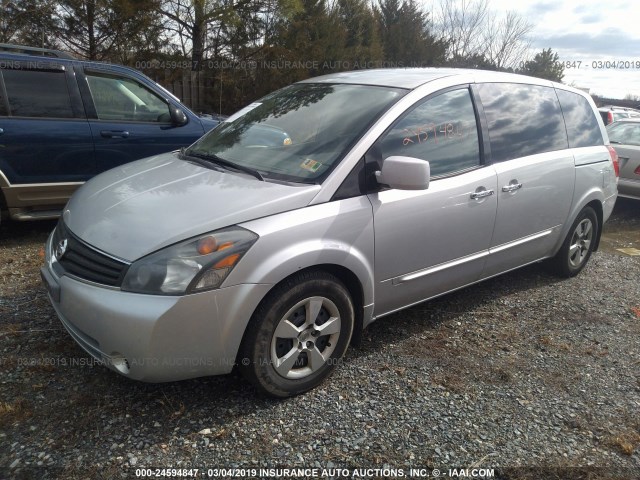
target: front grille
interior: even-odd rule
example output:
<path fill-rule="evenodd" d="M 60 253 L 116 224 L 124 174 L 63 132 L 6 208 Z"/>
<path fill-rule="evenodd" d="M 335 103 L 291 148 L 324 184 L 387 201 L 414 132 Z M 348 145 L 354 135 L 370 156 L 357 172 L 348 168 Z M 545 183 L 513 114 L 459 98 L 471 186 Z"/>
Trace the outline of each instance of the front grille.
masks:
<path fill-rule="evenodd" d="M 69 231 L 61 218 L 58 223 L 52 240 L 52 253 L 66 273 L 89 281 L 110 286 L 120 286 L 129 264 L 108 256 L 84 243 Z M 66 250 L 61 257 L 57 256 L 58 245 L 66 239 Z"/>

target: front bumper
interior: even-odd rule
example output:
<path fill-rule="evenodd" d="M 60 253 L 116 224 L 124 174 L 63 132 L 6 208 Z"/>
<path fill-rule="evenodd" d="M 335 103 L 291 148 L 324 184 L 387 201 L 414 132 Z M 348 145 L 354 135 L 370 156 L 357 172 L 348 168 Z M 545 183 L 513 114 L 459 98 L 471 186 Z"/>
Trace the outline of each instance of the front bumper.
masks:
<path fill-rule="evenodd" d="M 69 333 L 84 350 L 110 368 L 132 379 L 151 382 L 171 381 L 204 376 L 229 373 L 233 367 L 242 337 L 253 312 L 271 286 L 264 284 L 242 284 L 191 295 L 179 296 L 148 295 L 124 292 L 119 289 L 97 285 L 65 275 L 58 275 L 52 267 L 56 260 L 51 254 L 51 236 L 46 245 L 46 263 L 42 270 L 43 279 L 48 289 L 50 300 L 60 320 Z"/>

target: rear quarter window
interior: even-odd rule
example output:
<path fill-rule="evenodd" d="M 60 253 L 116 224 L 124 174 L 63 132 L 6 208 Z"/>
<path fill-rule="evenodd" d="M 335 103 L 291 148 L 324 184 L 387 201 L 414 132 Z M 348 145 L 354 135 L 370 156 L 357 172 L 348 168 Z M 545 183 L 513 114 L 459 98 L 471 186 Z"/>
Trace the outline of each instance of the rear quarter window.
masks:
<path fill-rule="evenodd" d="M 570 148 L 584 147 L 600 145 L 604 145 L 604 142 L 598 122 L 593 110 L 590 104 L 586 98 L 578 94 L 564 90 L 558 89 L 556 91 L 562 110 L 566 125 L 569 144 Z"/>
<path fill-rule="evenodd" d="M 481 101 L 488 124 L 492 161 L 499 162 L 525 156 L 568 148 L 566 128 L 559 102 L 554 89 L 550 87 L 522 84 L 500 83 L 485 83 L 478 86 Z"/>

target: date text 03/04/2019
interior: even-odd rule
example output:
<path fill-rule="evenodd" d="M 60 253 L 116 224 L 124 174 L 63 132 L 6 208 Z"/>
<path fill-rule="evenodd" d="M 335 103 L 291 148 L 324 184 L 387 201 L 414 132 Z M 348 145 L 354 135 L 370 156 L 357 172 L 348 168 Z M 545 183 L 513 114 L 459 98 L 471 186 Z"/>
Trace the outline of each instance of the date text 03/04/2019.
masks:
<path fill-rule="evenodd" d="M 602 70 L 631 70 L 640 69 L 640 60 L 618 60 L 613 59 L 609 60 L 594 60 L 590 61 L 582 60 L 567 60 L 560 62 L 564 69 L 569 70 L 587 69 Z"/>

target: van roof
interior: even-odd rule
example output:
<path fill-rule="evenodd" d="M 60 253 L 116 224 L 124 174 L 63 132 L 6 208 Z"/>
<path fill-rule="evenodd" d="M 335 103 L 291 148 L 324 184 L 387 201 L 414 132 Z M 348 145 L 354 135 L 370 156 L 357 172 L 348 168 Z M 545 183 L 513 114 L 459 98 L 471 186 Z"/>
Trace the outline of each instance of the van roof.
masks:
<path fill-rule="evenodd" d="M 414 89 L 424 84 L 441 78 L 467 75 L 472 75 L 476 80 L 495 81 L 508 81 L 512 82 L 536 84 L 548 86 L 555 85 L 551 81 L 521 75 L 492 71 L 469 69 L 445 68 L 397 68 L 395 69 L 369 69 L 334 73 L 305 80 L 299 83 L 343 83 L 372 85 L 410 89 Z"/>

